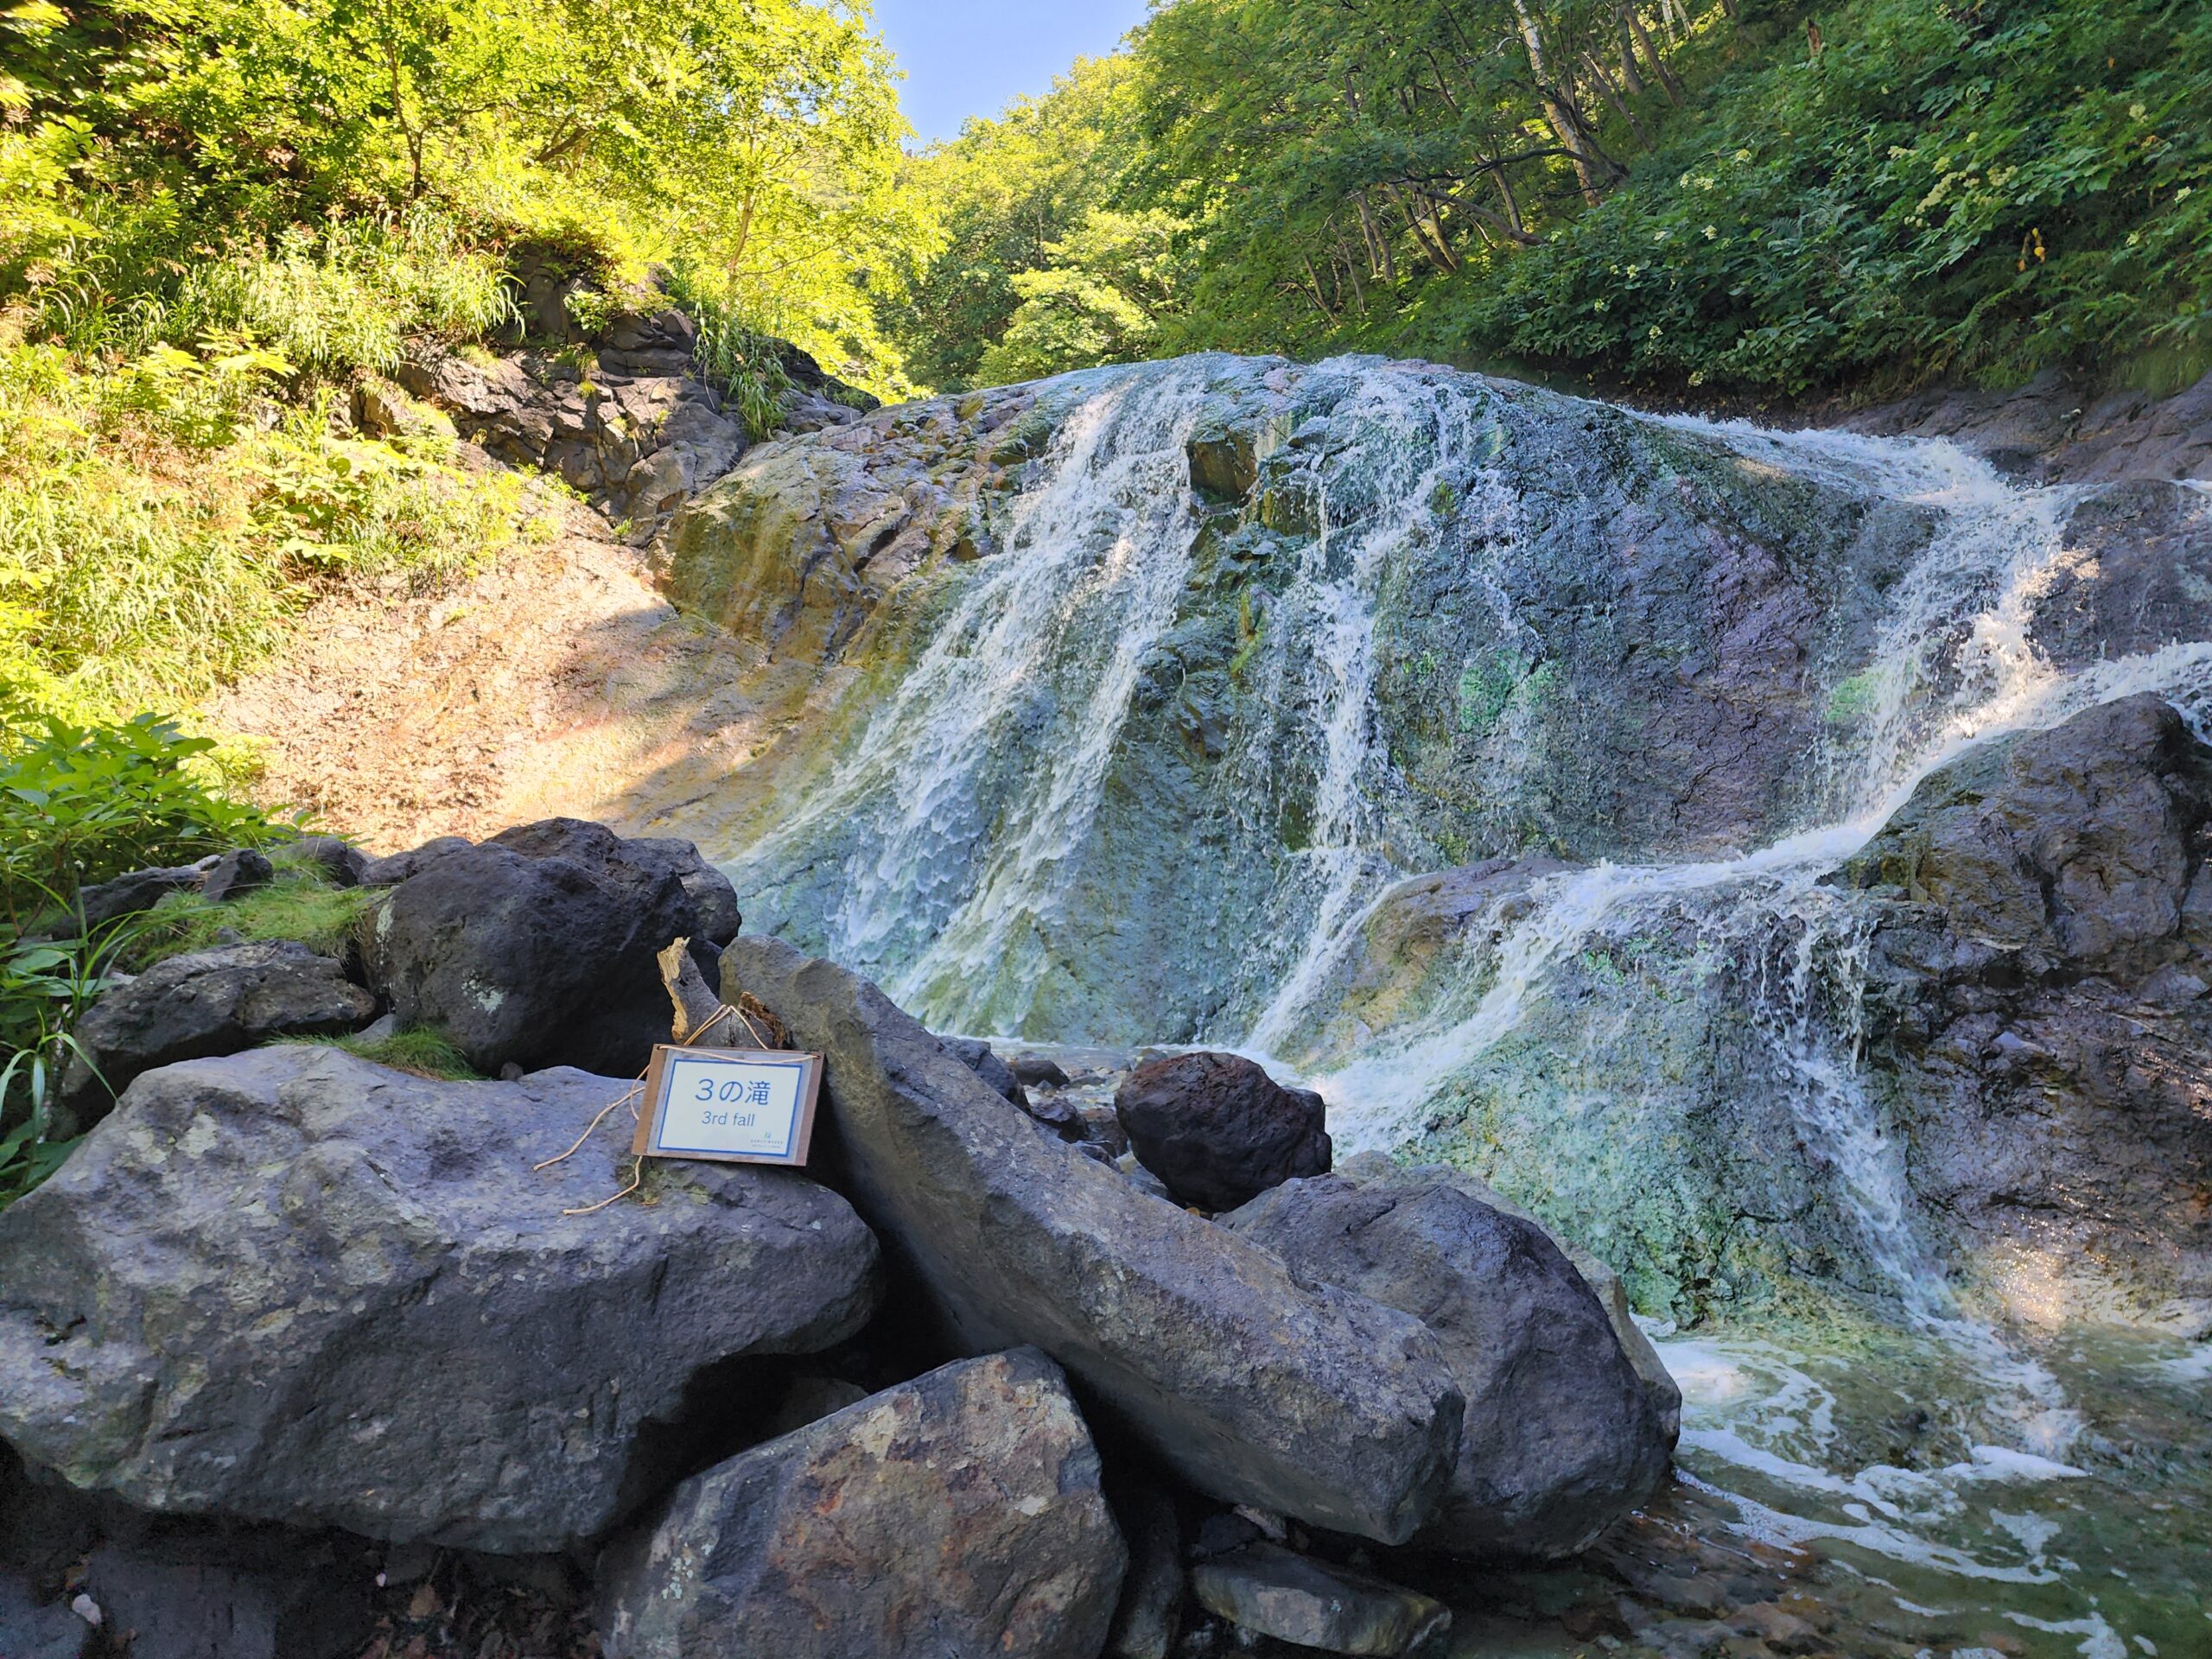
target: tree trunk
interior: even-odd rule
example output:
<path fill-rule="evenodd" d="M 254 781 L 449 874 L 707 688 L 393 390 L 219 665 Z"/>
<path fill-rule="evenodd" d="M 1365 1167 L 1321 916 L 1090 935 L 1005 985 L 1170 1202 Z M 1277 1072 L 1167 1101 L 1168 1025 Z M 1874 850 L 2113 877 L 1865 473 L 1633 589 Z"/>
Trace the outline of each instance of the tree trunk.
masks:
<path fill-rule="evenodd" d="M 1585 65 L 1610 105 L 1621 118 L 1639 145 L 1647 150 L 1652 148 L 1651 139 L 1595 55 L 1585 53 Z"/>
<path fill-rule="evenodd" d="M 1582 134 L 1557 92 L 1539 27 L 1525 0 L 1511 0 L 1543 109 L 1559 144 L 1567 151 L 1573 162 L 1586 203 L 1594 207 L 1599 200 L 1597 181 L 1581 141 Z"/>
<path fill-rule="evenodd" d="M 1641 97 L 1647 89 L 1637 65 L 1632 35 L 1625 6 L 1617 15 L 1619 53 L 1624 82 L 1630 98 Z"/>
<path fill-rule="evenodd" d="M 1681 86 L 1666 61 L 1656 48 L 1632 4 L 1623 12 L 1637 43 L 1650 63 L 1670 104 L 1679 108 L 1682 101 Z"/>

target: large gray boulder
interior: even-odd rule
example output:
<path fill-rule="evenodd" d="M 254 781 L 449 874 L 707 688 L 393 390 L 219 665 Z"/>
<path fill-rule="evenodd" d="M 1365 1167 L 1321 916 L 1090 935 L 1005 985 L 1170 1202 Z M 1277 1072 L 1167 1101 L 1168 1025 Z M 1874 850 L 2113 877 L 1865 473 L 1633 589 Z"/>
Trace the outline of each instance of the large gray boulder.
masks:
<path fill-rule="evenodd" d="M 1294 1515 L 1317 1525 L 1395 1543 L 1408 1538 L 1434 1505 L 1455 1458 L 1462 1402 L 1434 1337 L 1414 1318 L 1332 1288 L 1301 1288 L 1274 1255 L 1135 1189 L 1114 1171 L 1047 1137 L 871 984 L 830 962 L 808 959 L 779 940 L 741 937 L 722 957 L 725 1000 L 749 991 L 781 1017 L 797 1045 L 827 1055 L 823 1112 L 838 1154 L 842 1188 L 912 1268 L 962 1344 L 975 1353 L 1032 1343 L 1052 1355 L 1086 1391 L 1191 1484 L 1223 1499 Z"/>
<path fill-rule="evenodd" d="M 1357 1155 L 1338 1166 L 1337 1173 L 1357 1182 L 1414 1180 L 1444 1181 L 1478 1202 L 1539 1228 L 1573 1267 L 1596 1296 L 1614 1333 L 1659 1418 L 1665 1440 L 1670 1450 L 1679 1436 L 1681 1402 L 1681 1389 L 1637 1321 L 1624 1281 L 1607 1263 L 1466 1171 L 1445 1166 L 1404 1166 L 1383 1154 L 1370 1152 Z"/>
<path fill-rule="evenodd" d="M 348 981 L 340 964 L 292 941 L 273 941 L 224 946 L 167 958 L 99 999 L 73 1029 L 79 1050 L 65 1074 L 61 1100 L 87 1126 L 138 1076 L 154 1067 L 238 1052 L 278 1037 L 337 1034 L 358 1030 L 375 1017 L 376 1000 L 367 990 Z"/>
<path fill-rule="evenodd" d="M 683 843 L 625 841 L 600 824 L 560 818 L 513 829 L 486 843 L 421 849 L 365 921 L 362 946 L 369 980 L 404 1021 L 442 1031 L 477 1071 L 490 1074 L 512 1063 L 530 1069 L 564 1064 L 626 1077 L 642 1071 L 655 1042 L 668 1040 L 671 1014 L 654 957 L 674 939 L 734 931 L 737 907 L 728 884 Z M 388 873 L 373 866 L 365 880 L 378 883 Z"/>
<path fill-rule="evenodd" d="M 1280 1253 L 1300 1283 L 1336 1286 L 1418 1315 L 1440 1338 L 1466 1402 L 1458 1461 L 1448 1495 L 1414 1541 L 1451 1554 L 1556 1559 L 1576 1554 L 1647 1498 L 1666 1474 L 1673 1435 L 1591 1287 L 1539 1226 L 1482 1202 L 1441 1170 L 1387 1172 L 1366 1164 L 1359 1179 L 1343 1173 L 1282 1185 L 1220 1220 L 1224 1228 Z"/>
<path fill-rule="evenodd" d="M 705 1164 L 653 1164 L 638 1199 L 574 1215 L 624 1185 L 627 1132 L 608 1124 L 566 1161 L 535 1168 L 567 1149 L 626 1085 L 569 1070 L 507 1084 L 431 1083 L 324 1048 L 288 1046 L 148 1072 L 54 1179 L 0 1215 L 0 1438 L 59 1478 L 154 1511 L 337 1526 L 369 1536 L 518 1554 L 567 1548 L 612 1527 L 664 1471 L 695 1412 L 710 1408 L 718 1430 L 774 1408 L 729 1384 L 709 1403 L 686 1397 L 702 1373 L 739 1356 L 813 1352 L 858 1331 L 877 1302 L 875 1242 L 844 1201 L 795 1172 Z"/>
<path fill-rule="evenodd" d="M 2151 1306 L 2195 1304 L 2212 1315 L 2212 1119 L 2203 1107 L 2212 1044 L 2212 753 L 2170 703 L 2145 694 L 2092 708 L 2046 731 L 2000 735 L 1931 773 L 1838 878 L 1862 890 L 1872 918 L 1866 1008 L 1870 1070 L 1911 1138 L 1913 1184 L 1923 1199 L 1980 1250 L 2020 1247 L 2090 1269 L 2094 1305 L 2107 1307 L 2114 1287 Z"/>
<path fill-rule="evenodd" d="M 601 1626 L 613 1659 L 1095 1659 L 1107 1638 L 1127 1554 L 1100 1486 L 1098 1454 L 1058 1368 L 1032 1349 L 952 1363 L 748 1452 L 681 1484 L 658 1517 L 611 1550 L 603 1567 Z"/>

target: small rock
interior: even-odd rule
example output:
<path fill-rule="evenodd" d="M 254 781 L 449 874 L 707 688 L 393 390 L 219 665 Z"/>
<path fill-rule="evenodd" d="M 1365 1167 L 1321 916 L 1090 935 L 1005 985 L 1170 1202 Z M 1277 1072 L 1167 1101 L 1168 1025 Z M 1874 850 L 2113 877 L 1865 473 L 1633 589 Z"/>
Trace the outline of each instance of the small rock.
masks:
<path fill-rule="evenodd" d="M 617 1543 L 601 1565 L 601 1624 L 609 1659 L 684 1659 L 708 1653 L 793 1659 L 900 1659 L 922 1653 L 950 1659 L 1096 1659 L 1107 1638 L 1127 1554 L 1099 1485 L 1098 1454 L 1058 1368 L 1032 1349 L 950 1364 L 747 1452 L 679 1485 L 657 1520 Z"/>
<path fill-rule="evenodd" d="M 939 1037 L 944 1047 L 1009 1102 L 1037 1116 L 1021 1084 L 1005 1060 L 996 1054 L 986 1039 L 956 1037 Z"/>
<path fill-rule="evenodd" d="M 1447 1631 L 1452 1616 L 1443 1605 L 1426 1596 L 1344 1568 L 1330 1567 L 1273 1544 L 1259 1543 L 1201 1563 L 1192 1573 L 1192 1594 L 1205 1609 L 1250 1631 L 1332 1653 L 1399 1659 Z"/>
<path fill-rule="evenodd" d="M 274 868 L 270 859 L 256 849 L 240 849 L 224 855 L 207 873 L 201 885 L 201 895 L 211 902 L 225 902 L 265 885 L 274 877 Z"/>
<path fill-rule="evenodd" d="M 1284 1089 L 1255 1063 L 1239 1055 L 1204 1052 L 1165 1056 L 1137 1067 L 1116 1094 L 1115 1110 L 1139 1160 L 1162 1179 L 1179 1202 L 1211 1211 L 1233 1209 L 1287 1179 L 1326 1173 L 1332 1161 L 1322 1099 L 1312 1091 Z"/>
<path fill-rule="evenodd" d="M 198 891 L 203 873 L 192 866 L 136 871 L 79 890 L 74 901 L 87 932 L 124 917 L 151 909 L 172 893 Z"/>
<path fill-rule="evenodd" d="M 271 1540 L 250 1564 L 238 1559 L 244 1551 L 211 1531 L 203 1538 L 172 1537 L 141 1544 L 104 1543 L 87 1560 L 87 1589 L 77 1604 L 93 1605 L 110 1631 L 127 1634 L 130 1659 L 351 1659 L 371 1640 L 372 1616 L 366 1579 L 334 1584 L 331 1574 L 280 1559 L 294 1540 Z"/>
<path fill-rule="evenodd" d="M 234 944 L 167 958 L 99 1000 L 79 1023 L 73 1034 L 80 1050 L 66 1071 L 60 1098 L 86 1127 L 104 1116 L 111 1100 L 143 1073 L 160 1066 L 238 1052 L 280 1037 L 342 1034 L 357 1030 L 376 1014 L 375 998 L 345 977 L 341 964 L 291 940 Z"/>
<path fill-rule="evenodd" d="M 388 1043 L 399 1035 L 404 1027 L 396 1014 L 385 1013 L 354 1034 L 356 1041 L 364 1046 L 378 1046 Z"/>
<path fill-rule="evenodd" d="M 0 1653 L 7 1659 L 79 1659 L 88 1642 L 87 1620 L 71 1605 L 54 1600 L 40 1599 L 29 1580 L 0 1567 Z"/>
<path fill-rule="evenodd" d="M 1185 1583 L 1179 1530 L 1173 1503 L 1156 1488 L 1140 1487 L 1117 1498 L 1115 1508 L 1130 1558 L 1106 1652 L 1109 1659 L 1168 1659 L 1179 1631 L 1181 1604 Z"/>
<path fill-rule="evenodd" d="M 304 836 L 282 845 L 276 851 L 277 861 L 315 869 L 334 885 L 346 889 L 357 887 L 370 861 L 366 855 L 343 838 L 331 835 Z"/>
<path fill-rule="evenodd" d="M 1071 1080 L 1068 1075 L 1058 1063 L 1047 1056 L 1035 1053 L 1019 1053 L 1009 1058 L 1007 1063 L 1017 1080 L 1026 1086 L 1058 1088 L 1066 1087 Z"/>

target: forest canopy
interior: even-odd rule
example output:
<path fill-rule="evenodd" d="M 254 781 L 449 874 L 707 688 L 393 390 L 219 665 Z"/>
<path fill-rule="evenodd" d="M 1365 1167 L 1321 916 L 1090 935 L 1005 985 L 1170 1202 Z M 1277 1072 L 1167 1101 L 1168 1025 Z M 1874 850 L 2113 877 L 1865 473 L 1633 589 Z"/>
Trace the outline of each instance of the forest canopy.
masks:
<path fill-rule="evenodd" d="M 752 324 L 801 340 L 833 364 L 896 389 L 896 358 L 877 335 L 871 282 L 931 250 L 929 206 L 898 181 L 904 138 L 891 61 L 861 7 L 793 0 L 117 0 L 94 7 L 14 0 L 0 14 L 10 68 L 0 86 L 0 301 L 15 293 L 35 334 L 60 308 L 111 310 L 168 296 L 184 270 L 213 255 L 327 232 L 331 225 L 432 205 L 478 245 L 539 243 L 626 280 L 663 264 L 701 294 L 741 304 Z"/>
<path fill-rule="evenodd" d="M 1560 369 L 1606 384 L 1784 394 L 1891 389 L 1940 377 L 2013 384 L 2049 367 L 2082 366 L 2170 387 L 2212 369 L 2212 10 L 2189 0 L 1171 0 L 1112 59 L 1080 64 L 1049 93 L 969 128 L 912 168 L 951 233 L 889 310 L 894 334 L 930 378 L 950 386 L 1198 348 L 1412 353 L 1465 364 Z"/>

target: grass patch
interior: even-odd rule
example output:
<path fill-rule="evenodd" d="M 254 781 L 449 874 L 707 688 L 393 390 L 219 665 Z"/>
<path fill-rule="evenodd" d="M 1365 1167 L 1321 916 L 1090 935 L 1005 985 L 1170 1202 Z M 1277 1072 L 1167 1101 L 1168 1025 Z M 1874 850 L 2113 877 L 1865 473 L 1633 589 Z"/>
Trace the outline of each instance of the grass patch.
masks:
<path fill-rule="evenodd" d="M 441 1081 L 485 1081 L 483 1075 L 472 1068 L 461 1053 L 442 1033 L 426 1027 L 408 1027 L 379 1040 L 366 1040 L 361 1036 L 283 1039 L 296 1046 L 337 1047 L 360 1058 L 417 1077 Z"/>
<path fill-rule="evenodd" d="M 339 956 L 361 916 L 381 895 L 381 889 L 342 888 L 304 874 L 285 871 L 267 885 L 222 903 L 212 903 L 194 894 L 174 894 L 150 912 L 150 924 L 131 954 L 132 968 L 140 971 L 167 957 L 213 948 L 226 928 L 248 941 L 296 940 L 321 956 Z"/>

